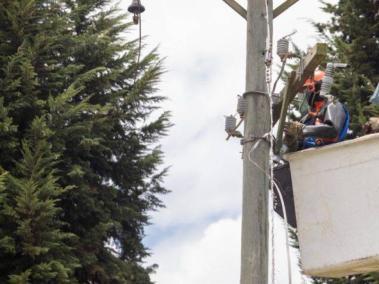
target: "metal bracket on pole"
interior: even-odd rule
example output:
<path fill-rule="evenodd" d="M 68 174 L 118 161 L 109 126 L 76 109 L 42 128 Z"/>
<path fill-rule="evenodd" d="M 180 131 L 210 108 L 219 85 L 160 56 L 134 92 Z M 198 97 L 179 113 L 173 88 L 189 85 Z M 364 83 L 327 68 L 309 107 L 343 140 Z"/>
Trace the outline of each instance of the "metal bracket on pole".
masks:
<path fill-rule="evenodd" d="M 245 92 L 243 95 L 244 98 L 249 95 L 257 95 L 264 96 L 268 98 L 269 98 L 269 94 L 267 92 L 255 91 L 247 91 L 249 92 Z"/>
<path fill-rule="evenodd" d="M 244 8 L 238 3 L 234 0 L 222 0 L 227 4 L 236 12 L 246 20 L 247 18 L 247 10 Z"/>
<path fill-rule="evenodd" d="M 300 0 L 286 0 L 285 2 L 280 5 L 276 8 L 274 9 L 273 13 L 273 17 L 275 18 L 284 12 L 289 8 L 299 1 Z"/>

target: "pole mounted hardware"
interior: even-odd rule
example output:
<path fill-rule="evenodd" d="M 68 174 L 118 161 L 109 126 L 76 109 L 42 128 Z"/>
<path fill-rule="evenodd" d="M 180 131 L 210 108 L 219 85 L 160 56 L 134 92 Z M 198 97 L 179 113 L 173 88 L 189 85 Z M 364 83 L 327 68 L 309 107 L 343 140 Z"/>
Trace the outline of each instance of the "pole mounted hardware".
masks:
<path fill-rule="evenodd" d="M 237 112 L 240 116 L 240 117 L 242 120 L 245 116 L 248 110 L 248 100 L 243 96 L 238 96 L 237 111 Z"/>
<path fill-rule="evenodd" d="M 242 118 L 238 124 L 237 123 L 237 119 L 232 115 L 229 116 L 225 116 L 225 130 L 228 135 L 226 140 L 229 140 L 231 136 L 232 137 L 242 138 L 243 136 L 237 129 L 241 124 L 243 120 Z"/>
<path fill-rule="evenodd" d="M 241 133 L 237 130 L 244 120 L 247 112 L 248 110 L 248 103 L 247 99 L 243 96 L 238 95 L 237 110 L 238 115 L 239 113 L 240 119 L 238 123 L 235 117 L 236 116 L 230 115 L 232 116 L 225 116 L 225 130 L 228 135 L 226 139 L 227 140 L 228 140 L 232 137 L 242 138 L 243 137 Z"/>
<path fill-rule="evenodd" d="M 239 3 L 234 0 L 222 0 L 227 4 L 236 12 L 246 20 L 247 18 L 247 10 L 240 5 Z"/>
<path fill-rule="evenodd" d="M 247 10 L 234 0 L 222 0 L 227 4 L 237 13 L 246 20 L 247 20 Z M 286 1 L 273 10 L 273 18 L 275 18 L 280 15 L 300 0 L 286 0 Z"/>
<path fill-rule="evenodd" d="M 238 95 L 237 110 L 238 115 L 239 113 L 240 119 L 238 123 L 237 122 L 236 117 L 232 115 L 228 116 L 225 116 L 225 130 L 228 135 L 226 139 L 227 141 L 232 137 L 242 138 L 243 137 L 241 133 L 237 130 L 245 119 L 248 111 L 248 96 L 263 96 L 270 100 L 270 97 L 268 93 L 259 91 L 247 91 L 249 92 L 245 92 L 242 96 Z M 244 144 L 243 142 L 242 145 Z"/>
<path fill-rule="evenodd" d="M 292 6 L 300 0 L 287 0 L 276 8 L 274 9 L 273 14 L 273 18 L 275 18 L 280 15 Z"/>
<path fill-rule="evenodd" d="M 257 140 L 261 140 L 267 142 L 270 146 L 271 144 L 271 133 L 269 132 L 259 137 L 254 136 L 248 137 L 250 138 L 245 138 L 241 139 L 241 145 L 252 142 L 256 142 Z"/>
<path fill-rule="evenodd" d="M 332 88 L 332 86 L 334 82 L 334 70 L 337 68 L 347 68 L 348 66 L 348 64 L 342 63 L 335 63 L 329 62 L 331 63 L 327 63 L 327 66 L 325 72 L 325 76 L 322 81 L 321 89 L 320 90 L 320 94 L 323 96 L 328 96 Z"/>
<path fill-rule="evenodd" d="M 269 94 L 267 92 L 257 91 L 248 91 L 244 93 L 243 96 L 245 97 L 253 95 L 252 96 L 258 95 L 259 96 L 263 96 L 269 99 L 270 99 Z"/>

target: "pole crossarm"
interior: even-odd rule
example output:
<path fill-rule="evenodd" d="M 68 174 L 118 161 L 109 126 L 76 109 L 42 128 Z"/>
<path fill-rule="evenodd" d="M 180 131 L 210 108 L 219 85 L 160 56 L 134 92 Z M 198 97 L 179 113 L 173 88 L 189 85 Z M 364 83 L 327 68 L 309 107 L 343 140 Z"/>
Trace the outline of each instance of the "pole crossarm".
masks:
<path fill-rule="evenodd" d="M 246 20 L 247 20 L 247 10 L 244 8 L 238 3 L 234 0 L 222 0 L 227 4 L 236 12 Z"/>
<path fill-rule="evenodd" d="M 323 43 L 318 43 L 310 50 L 304 59 L 304 63 L 303 66 L 299 66 L 296 72 L 295 71 L 291 72 L 286 86 L 281 93 L 284 95 L 279 102 L 273 106 L 273 123 L 275 123 L 279 120 L 277 132 L 277 140 L 275 152 L 278 153 L 282 145 L 282 139 L 285 121 L 287 114 L 288 107 L 289 105 L 295 97 L 297 93 L 302 91 L 304 83 L 307 79 L 313 75 L 314 71 L 325 59 L 327 55 L 327 45 Z"/>
<path fill-rule="evenodd" d="M 275 18 L 284 12 L 300 0 L 286 0 L 285 2 L 280 5 L 276 8 L 274 9 L 273 13 L 273 17 Z"/>

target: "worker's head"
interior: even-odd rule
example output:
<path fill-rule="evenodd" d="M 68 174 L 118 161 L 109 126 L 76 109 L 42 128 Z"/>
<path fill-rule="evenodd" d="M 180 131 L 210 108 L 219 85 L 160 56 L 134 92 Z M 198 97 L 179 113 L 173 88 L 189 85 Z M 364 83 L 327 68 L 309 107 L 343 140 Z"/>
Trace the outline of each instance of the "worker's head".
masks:
<path fill-rule="evenodd" d="M 320 101 L 325 99 L 320 96 L 320 91 L 322 83 L 322 81 L 325 76 L 325 72 L 323 71 L 317 70 L 312 77 L 309 78 L 304 84 L 305 91 L 307 100 L 309 105 L 312 106 L 316 101 Z"/>

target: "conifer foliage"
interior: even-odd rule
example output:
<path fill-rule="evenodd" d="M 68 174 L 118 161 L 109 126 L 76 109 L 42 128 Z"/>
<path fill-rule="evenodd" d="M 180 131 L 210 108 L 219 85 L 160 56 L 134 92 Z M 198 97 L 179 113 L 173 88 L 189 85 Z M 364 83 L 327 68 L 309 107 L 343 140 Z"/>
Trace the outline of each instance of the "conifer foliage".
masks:
<path fill-rule="evenodd" d="M 22 159 L 16 165 L 13 176 L 8 173 L 2 183 L 2 195 L 4 199 L 1 207 L 2 247 L 4 255 L 11 259 L 15 258 L 15 262 L 5 261 L 1 263 L 1 274 L 2 284 L 8 280 L 4 276 L 9 275 L 9 283 L 71 283 L 72 275 L 78 263 L 77 259 L 71 255 L 69 243 L 75 236 L 60 230 L 62 223 L 58 218 L 60 210 L 57 205 L 58 199 L 64 191 L 57 183 L 56 171 L 54 167 L 58 157 L 51 152 L 51 146 L 47 141 L 50 131 L 41 119 L 37 118 L 32 123 L 29 137 L 22 144 Z"/>
<path fill-rule="evenodd" d="M 167 170 L 161 170 L 162 154 L 157 144 L 169 126 L 169 114 L 158 109 L 164 98 L 156 94 L 156 86 L 163 71 L 161 61 L 155 49 L 148 53 L 138 62 L 138 41 L 125 39 L 131 26 L 127 16 L 106 0 L 2 0 L 0 4 L 0 251 L 0 283 L 151 283 L 149 275 L 153 268 L 143 266 L 143 260 L 149 254 L 143 243 L 144 227 L 149 221 L 149 212 L 162 206 L 158 196 L 167 192 L 160 184 Z"/>
<path fill-rule="evenodd" d="M 316 26 L 321 34 L 329 41 L 331 48 L 331 60 L 348 63 L 350 67 L 336 74 L 336 83 L 332 93 L 338 94 L 341 101 L 347 103 L 352 116 L 351 128 L 357 136 L 361 134 L 362 126 L 370 116 L 379 116 L 379 109 L 369 104 L 369 99 L 379 81 L 379 0 L 339 0 L 337 4 L 324 3 L 324 11 L 330 14 L 333 17 L 329 23 L 317 23 Z"/>

